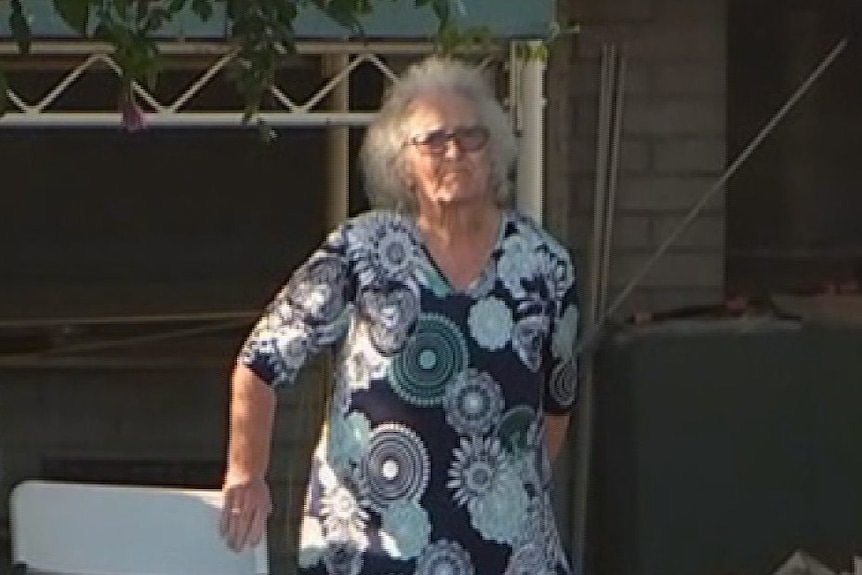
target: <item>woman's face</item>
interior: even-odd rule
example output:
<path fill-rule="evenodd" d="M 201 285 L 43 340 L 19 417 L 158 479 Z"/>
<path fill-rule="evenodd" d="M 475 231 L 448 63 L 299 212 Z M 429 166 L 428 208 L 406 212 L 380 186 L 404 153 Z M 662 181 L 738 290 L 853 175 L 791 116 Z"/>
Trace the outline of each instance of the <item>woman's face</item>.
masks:
<path fill-rule="evenodd" d="M 444 207 L 491 202 L 489 146 L 487 128 L 481 124 L 474 105 L 466 97 L 449 93 L 438 93 L 417 98 L 412 104 L 406 118 L 407 144 L 405 150 L 408 179 L 415 189 L 420 212 L 432 206 Z"/>

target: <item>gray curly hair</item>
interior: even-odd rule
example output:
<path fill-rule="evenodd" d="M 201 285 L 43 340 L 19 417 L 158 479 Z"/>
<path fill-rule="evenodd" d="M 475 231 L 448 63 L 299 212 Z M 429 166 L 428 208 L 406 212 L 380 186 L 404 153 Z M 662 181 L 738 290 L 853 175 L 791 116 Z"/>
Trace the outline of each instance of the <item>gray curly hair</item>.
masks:
<path fill-rule="evenodd" d="M 512 199 L 509 174 L 516 158 L 517 148 L 515 136 L 508 116 L 501 106 L 479 67 L 452 58 L 430 57 L 409 67 L 385 98 L 378 114 L 367 129 L 359 158 L 369 201 L 373 207 L 393 209 L 414 214 L 418 207 L 403 153 L 409 135 L 405 132 L 404 122 L 415 99 L 430 93 L 452 93 L 466 98 L 475 106 L 480 122 L 489 129 L 490 182 L 496 202 L 500 205 L 508 205 Z"/>

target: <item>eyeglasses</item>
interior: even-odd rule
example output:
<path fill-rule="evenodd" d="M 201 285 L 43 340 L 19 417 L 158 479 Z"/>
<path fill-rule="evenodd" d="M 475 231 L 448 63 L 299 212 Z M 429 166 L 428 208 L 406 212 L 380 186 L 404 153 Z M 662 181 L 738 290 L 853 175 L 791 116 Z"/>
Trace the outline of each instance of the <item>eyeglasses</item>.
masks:
<path fill-rule="evenodd" d="M 426 153 L 437 155 L 445 153 L 449 142 L 453 141 L 462 152 L 474 152 L 483 148 L 489 139 L 489 131 L 486 127 L 478 125 L 477 126 L 461 127 L 450 130 L 441 129 L 429 131 L 411 138 L 410 142 Z"/>

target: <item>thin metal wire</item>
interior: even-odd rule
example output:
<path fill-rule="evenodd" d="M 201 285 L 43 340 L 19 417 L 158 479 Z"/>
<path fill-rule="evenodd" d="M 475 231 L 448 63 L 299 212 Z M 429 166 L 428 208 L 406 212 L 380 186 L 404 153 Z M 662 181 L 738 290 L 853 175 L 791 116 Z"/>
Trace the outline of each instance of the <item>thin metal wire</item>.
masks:
<path fill-rule="evenodd" d="M 261 312 L 258 311 L 229 311 L 174 313 L 139 315 L 99 316 L 87 317 L 76 316 L 68 317 L 7 320 L 0 320 L 0 329 L 21 329 L 54 327 L 110 325 L 127 324 L 135 325 L 139 324 L 204 322 L 224 320 L 231 320 L 252 319 Z"/>
<path fill-rule="evenodd" d="M 43 351 L 7 356 L 14 358 L 34 358 L 56 356 L 64 354 L 73 354 L 125 347 L 201 335 L 223 331 L 248 325 L 248 321 L 235 319 L 214 324 L 189 328 L 165 331 L 153 334 L 103 341 L 67 345 Z"/>
<path fill-rule="evenodd" d="M 0 356 L 0 369 L 55 370 L 90 370 L 99 369 L 122 370 L 133 370 L 224 369 L 227 363 L 224 356 L 212 357 L 193 356 L 173 357 L 157 357 L 101 356 L 35 357 L 18 355 L 10 356 Z"/>

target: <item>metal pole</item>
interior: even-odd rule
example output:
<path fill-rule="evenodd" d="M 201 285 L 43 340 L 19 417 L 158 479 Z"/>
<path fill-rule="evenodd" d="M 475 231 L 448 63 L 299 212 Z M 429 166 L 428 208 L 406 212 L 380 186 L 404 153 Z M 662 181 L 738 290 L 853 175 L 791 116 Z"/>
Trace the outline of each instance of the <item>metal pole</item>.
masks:
<path fill-rule="evenodd" d="M 604 232 L 608 170 L 608 161 L 610 149 L 612 94 L 616 48 L 613 44 L 603 44 L 601 52 L 599 97 L 597 113 L 596 170 L 594 187 L 592 240 L 590 245 L 588 304 L 585 317 L 586 325 L 593 325 L 601 315 L 600 292 L 604 241 Z"/>
<path fill-rule="evenodd" d="M 327 186 L 324 222 L 325 233 L 333 230 L 349 216 L 349 128 L 345 125 L 332 125 L 326 130 L 327 164 Z M 322 361 L 322 384 L 306 390 L 299 397 L 300 422 L 295 439 L 306 444 L 314 444 L 318 433 L 325 435 L 329 433 L 326 418 L 323 414 L 327 411 L 330 398 L 330 383 L 334 377 L 335 370 L 332 354 L 324 354 Z M 324 81 L 330 82 L 342 75 L 327 96 L 328 108 L 335 114 L 349 114 L 349 88 L 350 74 L 343 73 L 351 64 L 349 54 L 332 54 L 323 56 L 321 73 Z M 300 506 L 301 497 L 292 484 L 287 493 L 287 507 L 292 515 L 288 530 L 290 540 L 296 540 L 298 533 L 295 526 L 299 524 L 296 514 Z M 323 429 L 316 429 L 319 423 Z"/>
<path fill-rule="evenodd" d="M 544 88 L 545 59 L 539 55 L 542 47 L 541 42 L 531 41 L 515 47 L 516 51 L 513 65 L 518 67 L 520 85 L 515 87 L 518 93 L 517 126 L 520 135 L 516 190 L 518 207 L 521 212 L 534 218 L 537 222 L 541 223 L 543 214 L 543 165 Z"/>
<path fill-rule="evenodd" d="M 618 177 L 625 94 L 625 86 L 627 67 L 626 55 L 619 49 L 615 54 L 614 79 L 612 86 L 613 111 L 611 124 L 612 128 L 609 151 L 607 186 L 604 214 L 604 242 L 602 253 L 599 294 L 596 317 L 600 317 L 605 310 L 610 284 L 610 268 Z"/>
<path fill-rule="evenodd" d="M 602 45 L 596 152 L 596 177 L 594 195 L 592 241 L 589 260 L 589 282 L 585 326 L 592 326 L 603 313 L 607 298 L 612 240 L 617 176 L 624 95 L 625 62 L 616 45 L 612 43 Z M 583 567 L 588 543 L 587 524 L 592 446 L 594 370 L 592 357 L 588 356 L 580 361 L 582 377 L 575 423 L 575 458 L 574 475 L 571 482 L 573 491 L 572 506 L 573 525 L 572 534 L 572 553 L 579 557 L 578 564 Z"/>
<path fill-rule="evenodd" d="M 327 230 L 332 229 L 348 216 L 349 196 L 349 128 L 345 125 L 340 125 L 331 125 L 327 130 L 327 150 L 328 166 L 327 179 L 328 185 L 326 219 Z M 333 88 L 329 95 L 329 109 L 336 114 L 347 114 L 349 110 L 349 75 Z M 349 56 L 345 54 L 325 55 L 323 61 L 323 73 L 326 78 L 333 77 L 349 66 Z"/>

